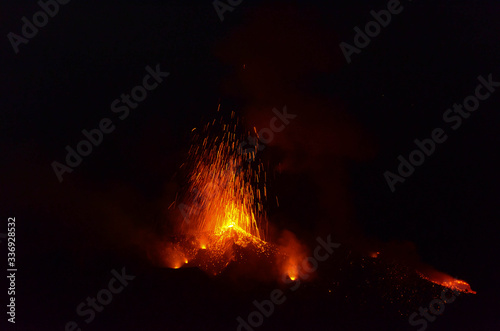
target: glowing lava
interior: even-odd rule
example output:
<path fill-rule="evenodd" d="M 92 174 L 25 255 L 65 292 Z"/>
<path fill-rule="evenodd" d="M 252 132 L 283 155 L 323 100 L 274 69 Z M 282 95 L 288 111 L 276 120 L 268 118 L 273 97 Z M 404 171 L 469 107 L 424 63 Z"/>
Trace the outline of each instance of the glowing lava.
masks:
<path fill-rule="evenodd" d="M 230 125 L 222 120 L 209 122 L 202 130 L 193 129 L 194 135 L 187 162 L 180 169 L 186 171 L 188 184 L 183 201 L 178 206 L 183 216 L 179 233 L 181 238 L 172 254 L 163 254 L 167 266 L 177 268 L 179 261 L 190 260 L 189 265 L 197 266 L 211 274 L 218 274 L 232 261 L 237 259 L 238 252 L 242 247 L 252 251 L 254 255 L 261 255 L 265 258 L 271 259 L 279 255 L 282 260 L 286 259 L 285 255 L 278 252 L 277 246 L 265 242 L 267 230 L 267 220 L 264 206 L 267 204 L 267 175 L 263 165 L 256 161 L 255 154 L 258 149 L 258 145 L 244 151 L 239 147 L 246 136 L 243 132 L 239 133 L 239 120 L 232 112 Z M 298 269 L 287 258 L 286 269 Z M 296 271 L 289 276 L 297 277 Z"/>
<path fill-rule="evenodd" d="M 445 287 L 449 288 L 449 289 L 465 293 L 476 294 L 477 292 L 472 290 L 469 284 L 462 280 L 456 279 L 441 272 L 433 272 L 431 276 L 428 277 L 419 272 L 419 274 L 422 278 L 427 280 L 435 284 Z"/>
<path fill-rule="evenodd" d="M 249 162 L 244 162 L 245 155 L 238 154 L 238 147 L 241 140 L 236 136 L 237 124 L 234 113 L 230 116 L 236 123 L 231 125 L 214 121 L 206 125 L 202 133 L 194 137 L 194 142 L 190 149 L 188 162 L 191 172 L 189 176 L 189 188 L 187 194 L 187 201 L 185 212 L 185 221 L 182 228 L 183 234 L 196 233 L 203 233 L 223 235 L 228 228 L 237 228 L 239 231 L 263 240 L 263 234 L 261 229 L 265 229 L 262 198 L 267 198 L 266 194 L 265 173 L 261 164 L 254 169 Z M 215 135 L 212 131 L 219 131 Z"/>
<path fill-rule="evenodd" d="M 256 161 L 256 155 L 259 146 L 256 138 L 254 148 L 246 148 L 244 152 L 240 147 L 250 133 L 241 132 L 238 119 L 232 112 L 230 124 L 224 122 L 222 118 L 218 121 L 214 120 L 204 126 L 202 130 L 193 129 L 193 143 L 190 148 L 187 161 L 181 167 L 181 171 L 185 171 L 187 185 L 183 194 L 182 204 L 175 201 L 169 208 L 176 205 L 183 217 L 174 241 L 162 244 L 160 253 L 163 265 L 176 269 L 186 266 L 197 266 L 211 275 L 218 275 L 233 261 L 243 261 L 242 265 L 253 260 L 252 270 L 261 269 L 266 265 L 275 272 L 294 281 L 302 277 L 308 249 L 289 231 L 283 231 L 277 245 L 266 242 L 267 230 L 267 218 L 265 206 L 268 204 L 267 175 L 263 164 Z M 475 293 L 466 282 L 456 279 L 440 272 L 433 271 L 419 274 L 424 279 L 451 289 L 469 293 Z M 376 251 L 369 254 L 373 259 L 379 258 L 380 252 Z"/>

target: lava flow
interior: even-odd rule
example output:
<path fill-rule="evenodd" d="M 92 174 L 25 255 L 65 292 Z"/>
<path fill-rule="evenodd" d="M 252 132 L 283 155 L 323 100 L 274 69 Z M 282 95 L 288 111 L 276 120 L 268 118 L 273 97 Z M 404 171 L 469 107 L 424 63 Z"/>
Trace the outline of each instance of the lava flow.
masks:
<path fill-rule="evenodd" d="M 211 121 L 201 130 L 193 129 L 194 135 L 187 162 L 181 165 L 181 170 L 188 171 L 187 179 L 188 185 L 183 202 L 177 205 L 183 217 L 176 242 L 163 249 L 167 267 L 178 268 L 184 265 L 196 266 L 214 275 L 222 272 L 231 261 L 252 258 L 256 258 L 271 268 L 285 269 L 277 272 L 288 274 L 290 278 L 295 278 L 297 266 L 289 261 L 300 261 L 297 257 L 291 257 L 277 245 L 266 242 L 267 226 L 265 207 L 267 201 L 266 172 L 262 163 L 257 162 L 255 155 L 258 149 L 258 144 L 251 150 L 241 151 L 240 143 L 244 137 L 243 133 L 239 134 L 239 120 L 233 112 L 231 116 L 231 124 L 224 123 L 223 119 Z"/>
<path fill-rule="evenodd" d="M 462 280 L 456 279 L 450 276 L 438 271 L 433 271 L 427 276 L 419 272 L 420 277 L 435 284 L 448 288 L 452 290 L 461 292 L 465 293 L 476 294 L 477 292 L 472 290 L 468 283 Z"/>
<path fill-rule="evenodd" d="M 174 239 L 160 247 L 162 265 L 175 269 L 185 266 L 197 267 L 212 275 L 220 274 L 233 261 L 242 262 L 252 273 L 259 269 L 272 278 L 295 280 L 301 276 L 301 272 L 307 257 L 307 247 L 301 244 L 291 232 L 283 231 L 276 245 L 267 239 L 268 228 L 266 207 L 272 199 L 268 199 L 267 174 L 264 165 L 257 161 L 256 153 L 259 149 L 257 138 L 253 147 L 241 150 L 242 142 L 248 136 L 241 130 L 238 117 L 232 112 L 230 123 L 225 122 L 222 117 L 207 124 L 200 130 L 193 129 L 193 142 L 190 148 L 186 162 L 181 165 L 180 170 L 185 172 L 187 185 L 181 202 L 174 201 L 169 208 L 177 207 L 183 216 Z M 469 293 L 475 293 L 466 282 L 421 265 L 415 268 L 420 277 L 433 283 L 458 291 Z M 374 251 L 370 256 L 376 258 L 385 255 Z"/>

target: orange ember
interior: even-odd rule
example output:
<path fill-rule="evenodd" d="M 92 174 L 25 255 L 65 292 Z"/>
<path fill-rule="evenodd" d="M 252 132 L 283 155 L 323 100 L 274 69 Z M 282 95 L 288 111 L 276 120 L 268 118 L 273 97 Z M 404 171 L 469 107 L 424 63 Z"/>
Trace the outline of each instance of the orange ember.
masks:
<path fill-rule="evenodd" d="M 239 155 L 237 150 L 241 140 L 236 137 L 237 124 L 224 124 L 221 120 L 218 124 L 214 122 L 207 124 L 203 131 L 208 136 L 202 137 L 196 134 L 194 143 L 189 152 L 189 158 L 193 168 L 189 176 L 188 205 L 187 214 L 182 230 L 183 234 L 204 233 L 209 237 L 216 236 L 224 236 L 231 228 L 259 239 L 263 239 L 263 234 L 261 230 L 264 226 L 262 199 L 266 197 L 266 184 L 259 185 L 266 175 L 261 164 L 254 170 L 249 163 L 243 164 L 244 155 Z M 220 130 L 221 133 L 210 135 L 212 131 Z M 215 238 L 207 238 L 213 242 Z M 234 121 L 234 112 L 231 117 Z"/>
<path fill-rule="evenodd" d="M 187 162 L 180 167 L 186 167 L 188 184 L 183 204 L 178 205 L 184 218 L 180 228 L 180 236 L 185 239 L 178 246 L 181 252 L 165 256 L 167 266 L 175 268 L 181 265 L 178 261 L 190 260 L 189 264 L 200 267 L 211 274 L 220 273 L 231 261 L 236 260 L 236 250 L 245 247 L 268 258 L 274 255 L 279 255 L 283 261 L 286 254 L 280 254 L 275 246 L 266 242 L 267 220 L 264 206 L 267 202 L 267 175 L 262 163 L 256 162 L 255 155 L 258 149 L 257 140 L 255 146 L 243 150 L 239 147 L 246 137 L 243 133 L 239 133 L 239 120 L 232 112 L 230 125 L 222 120 L 209 122 L 202 130 L 193 130 L 193 143 L 190 148 Z M 286 269 L 298 268 L 288 258 Z M 291 277 L 297 277 L 297 272 L 292 272 Z"/>
<path fill-rule="evenodd" d="M 427 280 L 435 284 L 445 287 L 449 288 L 449 289 L 465 293 L 476 294 L 477 292 L 472 290 L 469 284 L 462 280 L 456 279 L 441 272 L 432 272 L 432 276 L 428 277 L 419 272 L 419 274 L 422 278 Z"/>
<path fill-rule="evenodd" d="M 284 230 L 278 244 L 267 243 L 267 219 L 266 210 L 264 206 L 268 204 L 267 177 L 266 171 L 262 163 L 256 161 L 256 154 L 259 149 L 258 139 L 254 139 L 255 145 L 249 148 L 246 139 L 250 133 L 241 132 L 238 119 L 232 111 L 230 123 L 225 123 L 222 118 L 218 121 L 214 120 L 204 126 L 201 130 L 192 129 L 193 143 L 190 148 L 187 162 L 181 165 L 181 169 L 187 172 L 187 184 L 183 201 L 178 207 L 183 217 L 175 243 L 161 244 L 161 259 L 165 266 L 176 269 L 186 266 L 197 266 L 213 276 L 219 274 L 233 261 L 241 260 L 246 262 L 253 259 L 258 261 L 256 269 L 262 268 L 262 263 L 271 266 L 273 275 L 276 271 L 281 280 L 283 275 L 293 281 L 303 277 L 300 266 L 304 267 L 307 249 L 291 232 Z M 466 282 L 454 278 L 442 273 L 433 271 L 419 274 L 422 278 L 445 287 L 467 293 L 475 293 Z M 368 253 L 371 258 L 378 258 L 381 252 L 376 251 Z M 278 204 L 278 197 L 270 199 Z M 247 146 L 243 152 L 241 146 Z M 176 200 L 169 208 L 176 204 Z"/>

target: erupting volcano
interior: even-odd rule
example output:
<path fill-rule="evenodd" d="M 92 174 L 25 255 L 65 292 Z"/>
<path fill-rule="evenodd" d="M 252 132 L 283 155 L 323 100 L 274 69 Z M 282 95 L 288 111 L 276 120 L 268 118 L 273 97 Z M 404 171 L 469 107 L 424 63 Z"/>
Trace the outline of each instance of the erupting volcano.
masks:
<path fill-rule="evenodd" d="M 188 154 L 188 160 L 179 167 L 187 172 L 187 189 L 182 203 L 173 203 L 170 208 L 176 205 L 183 217 L 174 243 L 165 247 L 164 256 L 167 267 L 178 268 L 184 265 L 199 267 L 211 274 L 216 275 L 223 271 L 231 261 L 252 258 L 260 259 L 262 263 L 275 271 L 281 268 L 293 279 L 297 276 L 296 267 L 291 261 L 300 262 L 298 258 L 290 256 L 277 245 L 267 242 L 268 225 L 265 207 L 268 203 L 267 174 L 265 166 L 255 157 L 259 147 L 257 142 L 252 150 L 241 148 L 241 143 L 246 136 L 240 127 L 239 118 L 232 111 L 229 123 L 225 123 L 223 117 L 208 123 L 201 130 L 193 129 L 193 141 Z"/>
<path fill-rule="evenodd" d="M 257 156 L 259 150 L 258 139 L 252 139 L 255 143 L 252 148 L 242 149 L 242 143 L 250 136 L 250 132 L 244 132 L 239 119 L 232 111 L 229 121 L 225 121 L 223 116 L 208 123 L 200 129 L 194 128 L 191 146 L 188 153 L 186 162 L 180 166 L 180 171 L 184 173 L 185 191 L 169 206 L 169 210 L 179 210 L 182 217 L 173 239 L 161 245 L 161 265 L 176 269 L 184 266 L 197 267 L 214 276 L 222 273 L 232 262 L 249 263 L 268 274 L 274 279 L 287 279 L 293 281 L 300 277 L 303 269 L 308 267 L 307 257 L 309 252 L 306 246 L 300 243 L 292 233 L 284 231 L 282 235 L 287 238 L 278 244 L 270 242 L 266 209 L 271 202 L 278 201 L 275 197 L 269 199 L 267 169 Z M 414 269 L 413 273 L 416 277 L 460 292 L 475 293 L 467 283 L 427 267 Z M 378 252 L 367 254 L 374 262 L 386 254 Z M 388 274 L 395 272 L 387 269 Z"/>

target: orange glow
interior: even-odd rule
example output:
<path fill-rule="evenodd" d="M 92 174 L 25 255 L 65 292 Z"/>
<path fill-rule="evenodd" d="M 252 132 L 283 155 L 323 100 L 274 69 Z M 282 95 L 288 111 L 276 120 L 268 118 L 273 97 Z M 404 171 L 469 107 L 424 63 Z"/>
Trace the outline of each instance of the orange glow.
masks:
<path fill-rule="evenodd" d="M 178 245 L 173 244 L 169 244 L 162 248 L 161 256 L 164 261 L 165 266 L 172 268 L 177 269 L 184 265 L 183 261 L 187 261 L 186 253 L 184 252 L 183 248 Z"/>
<path fill-rule="evenodd" d="M 285 274 L 293 281 L 297 279 L 298 277 L 298 264 L 294 257 L 292 256 L 293 257 L 288 257 L 285 263 L 285 267 L 284 265 L 285 270 Z"/>
<path fill-rule="evenodd" d="M 298 276 L 298 268 L 297 264 L 296 264 L 291 261 L 293 259 L 289 259 L 288 262 L 286 273 L 291 280 L 294 281 Z"/>
<path fill-rule="evenodd" d="M 243 133 L 238 137 L 237 133 L 239 120 L 232 112 L 230 124 L 214 120 L 199 130 L 193 130 L 193 140 L 184 169 L 189 172 L 187 178 L 188 184 L 183 203 L 186 207 L 183 211 L 183 219 L 179 234 L 186 240 L 179 245 L 182 255 L 189 257 L 193 265 L 198 265 L 212 274 L 220 272 L 234 257 L 232 245 L 245 247 L 251 243 L 262 253 L 268 245 L 264 240 L 267 229 L 267 221 L 264 208 L 267 199 L 266 174 L 263 165 L 255 163 L 255 153 L 242 152 L 238 147 L 245 137 Z M 174 253 L 166 264 L 175 267 L 178 259 Z"/>
<path fill-rule="evenodd" d="M 458 291 L 465 293 L 476 294 L 477 292 L 472 290 L 469 284 L 462 280 L 456 279 L 452 277 L 441 272 L 432 272 L 430 276 L 426 276 L 419 272 L 420 276 L 425 279 L 431 282 L 441 286 L 446 287 L 453 290 Z"/>
<path fill-rule="evenodd" d="M 281 272 L 293 281 L 299 278 L 299 270 L 303 271 L 304 278 L 309 278 L 309 274 L 308 270 L 301 270 L 299 266 L 304 266 L 304 262 L 307 258 L 307 247 L 301 244 L 294 234 L 289 231 L 285 230 L 282 234 L 279 243 L 278 249 L 284 256 L 283 264 L 281 268 Z"/>
<path fill-rule="evenodd" d="M 195 136 L 195 142 L 191 147 L 189 155 L 192 166 L 192 171 L 188 178 L 190 186 L 188 193 L 191 207 L 188 211 L 188 225 L 183 228 L 184 233 L 206 234 L 209 242 L 217 241 L 210 237 L 214 235 L 219 236 L 225 234 L 228 228 L 236 228 L 240 231 L 259 239 L 263 239 L 259 226 L 259 217 L 262 213 L 261 190 L 259 183 L 263 167 L 259 166 L 256 171 L 242 161 L 246 155 L 237 151 L 240 141 L 236 135 L 236 125 L 224 124 L 221 119 L 220 123 L 212 122 L 205 126 L 204 131 L 208 137 Z M 219 134 L 211 136 L 211 130 L 223 130 Z M 202 243 L 202 249 L 206 248 L 206 243 Z M 265 182 L 262 189 L 265 189 Z M 264 221 L 261 216 L 260 221 Z M 235 115 L 232 113 L 233 120 Z"/>
<path fill-rule="evenodd" d="M 241 254 L 264 260 L 253 262 L 266 264 L 272 277 L 288 276 L 292 281 L 297 279 L 299 274 L 299 264 L 306 256 L 306 250 L 290 232 L 284 231 L 283 239 L 278 245 L 267 243 L 267 216 L 265 207 L 268 203 L 267 174 L 264 165 L 257 161 L 258 139 L 255 146 L 248 144 L 247 137 L 250 133 L 240 132 L 239 121 L 233 111 L 229 125 L 221 119 L 213 120 L 201 128 L 192 131 L 193 141 L 188 153 L 188 160 L 179 168 L 185 172 L 187 184 L 183 193 L 182 210 L 178 201 L 174 201 L 182 211 L 182 218 L 176 236 L 176 243 L 162 257 L 169 268 L 176 268 L 186 264 L 189 258 L 189 266 L 196 266 L 212 275 L 220 274 L 231 262 L 243 258 Z M 257 130 L 254 126 L 254 131 L 257 136 Z"/>

